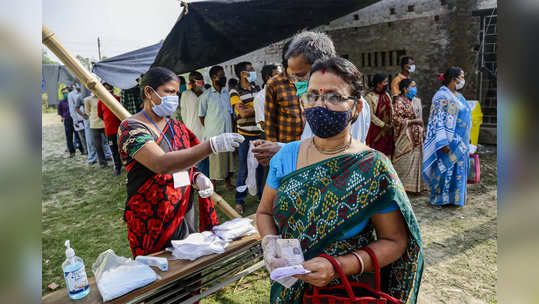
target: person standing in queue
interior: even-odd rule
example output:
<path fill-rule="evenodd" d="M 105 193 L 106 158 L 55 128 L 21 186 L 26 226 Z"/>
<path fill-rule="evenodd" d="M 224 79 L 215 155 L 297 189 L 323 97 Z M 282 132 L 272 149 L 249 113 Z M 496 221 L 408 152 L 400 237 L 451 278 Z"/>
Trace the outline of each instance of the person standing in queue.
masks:
<path fill-rule="evenodd" d="M 283 72 L 271 78 L 266 84 L 266 99 L 264 107 L 265 116 L 264 127 L 266 139 L 253 141 L 254 149 L 252 150 L 258 162 L 264 166 L 268 166 L 270 160 L 280 149 L 283 144 L 301 139 L 302 134 L 305 128 L 305 117 L 299 99 L 306 91 L 308 86 L 309 72 L 313 63 L 317 60 L 336 55 L 334 44 L 330 37 L 322 32 L 304 31 L 295 35 L 289 43 L 285 43 L 283 50 L 283 58 L 287 63 Z"/>
<path fill-rule="evenodd" d="M 199 106 L 199 96 L 201 96 L 204 90 L 204 81 L 203 76 L 199 71 L 194 71 L 189 74 L 189 80 L 190 88 L 183 92 L 180 98 L 180 109 L 176 111 L 176 118 L 181 117 L 182 123 L 195 134 L 196 137 L 201 141 L 205 140 L 204 133 L 204 128 L 198 116 Z M 209 176 L 209 158 L 207 158 L 196 165 L 206 176 Z"/>
<path fill-rule="evenodd" d="M 230 99 L 235 113 L 238 133 L 244 136 L 245 140 L 238 149 L 239 159 L 239 169 L 236 178 L 236 204 L 235 209 L 239 214 L 243 214 L 244 210 L 245 200 L 247 196 L 247 186 L 246 181 L 249 173 L 254 173 L 257 187 L 257 196 L 260 201 L 264 184 L 264 170 L 263 166 L 258 166 L 253 168 L 254 172 L 249 172 L 248 164 L 248 155 L 251 141 L 257 140 L 262 138 L 263 130 L 257 126 L 255 118 L 254 99 L 260 88 L 255 85 L 256 77 L 256 72 L 250 62 L 244 61 L 235 65 L 235 72 L 240 81 L 237 91 L 230 93 Z"/>
<path fill-rule="evenodd" d="M 244 139 L 241 135 L 233 133 L 225 133 L 212 137 L 207 141 L 201 143 L 191 131 L 180 122 L 166 118 L 174 113 L 178 105 L 179 78 L 171 71 L 162 67 L 152 67 L 142 78 L 140 88 L 143 101 L 143 110 L 123 121 L 119 128 L 119 149 L 128 173 L 127 196 L 124 218 L 127 224 L 129 243 L 134 257 L 154 253 L 172 245 L 171 240 L 183 239 L 193 232 L 208 230 L 218 223 L 214 206 L 209 197 L 213 192 L 213 186 L 209 178 L 200 172 L 195 164 L 212 154 L 234 151 Z M 199 200 L 199 228 L 195 227 L 196 217 L 193 201 L 194 195 L 193 184 L 198 188 Z"/>
<path fill-rule="evenodd" d="M 409 56 L 406 56 L 402 57 L 400 62 L 401 70 L 393 79 L 391 82 L 391 96 L 393 97 L 401 94 L 401 90 L 399 88 L 399 83 L 404 79 L 410 78 L 410 74 L 414 72 L 415 72 L 416 67 L 415 66 L 415 62 L 413 58 Z"/>
<path fill-rule="evenodd" d="M 199 118 L 204 128 L 204 137 L 209 138 L 224 133 L 233 132 L 233 112 L 230 100 L 230 93 L 225 87 L 227 82 L 224 70 L 222 66 L 214 66 L 209 70 L 209 74 L 211 81 L 211 88 L 205 91 L 199 98 Z M 215 183 L 216 180 L 220 181 L 225 180 L 225 190 L 233 190 L 232 177 L 235 170 L 235 160 L 234 153 L 219 153 L 221 154 L 209 156 L 209 171 L 211 180 Z"/>
<path fill-rule="evenodd" d="M 386 74 L 376 74 L 371 82 L 371 86 L 372 90 L 366 94 L 365 98 L 369 104 L 371 112 L 371 122 L 365 143 L 370 147 L 375 149 L 383 153 L 390 158 L 392 157 L 394 150 L 392 118 L 393 112 L 392 99 L 387 90 L 388 78 Z"/>
<path fill-rule="evenodd" d="M 115 114 L 107 107 L 104 104 L 101 100 L 98 100 L 97 109 L 98 113 L 98 117 L 104 121 L 105 130 L 105 134 L 107 138 L 112 151 L 112 155 L 114 162 L 114 173 L 116 176 L 121 174 L 121 168 L 122 166 L 118 149 L 117 141 L 117 135 L 118 127 L 121 121 L 117 118 Z M 118 102 L 120 102 L 120 97 L 114 94 L 113 90 L 115 90 L 113 86 L 105 82 L 103 85 Z M 108 164 L 104 164 L 103 168 L 108 168 Z"/>
<path fill-rule="evenodd" d="M 393 102 L 393 119 L 394 151 L 392 163 L 406 191 L 409 193 L 417 194 L 421 192 L 422 180 L 423 146 L 423 137 L 424 131 L 422 118 L 417 116 L 415 103 L 422 103 L 417 97 L 417 87 L 415 82 L 409 78 L 405 78 L 399 84 L 399 89 L 401 94 L 394 97 Z"/>
<path fill-rule="evenodd" d="M 75 147 L 73 139 L 74 137 L 73 120 L 71 116 L 69 107 L 68 98 L 68 89 L 64 87 L 61 91 L 63 96 L 63 99 L 59 101 L 57 108 L 57 112 L 60 117 L 64 127 L 67 145 L 68 150 L 70 154 L 70 158 L 75 157 Z M 81 149 L 81 153 L 83 152 Z"/>
<path fill-rule="evenodd" d="M 436 207 L 440 208 L 445 205 L 464 206 L 467 199 L 467 182 L 469 170 L 469 148 L 472 123 L 471 118 L 471 108 L 462 94 L 457 91 L 465 86 L 465 76 L 463 70 L 459 67 L 449 67 L 445 73 L 438 75 L 442 85 L 433 97 L 431 106 L 426 135 L 423 146 L 424 155 L 422 168 L 423 178 L 430 189 L 430 203 Z"/>

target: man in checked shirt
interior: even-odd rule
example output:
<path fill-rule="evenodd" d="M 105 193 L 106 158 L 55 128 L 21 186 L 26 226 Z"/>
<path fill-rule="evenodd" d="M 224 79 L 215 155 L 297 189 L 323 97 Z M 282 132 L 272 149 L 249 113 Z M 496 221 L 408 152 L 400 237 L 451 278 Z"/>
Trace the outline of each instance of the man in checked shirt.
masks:
<path fill-rule="evenodd" d="M 264 108 L 265 118 L 265 128 L 266 140 L 258 140 L 253 142 L 254 146 L 253 152 L 260 164 L 267 166 L 273 155 L 278 152 L 282 144 L 292 142 L 300 139 L 305 126 L 305 118 L 298 98 L 307 91 L 309 72 L 313 63 L 318 59 L 336 56 L 335 48 L 331 39 L 325 33 L 305 31 L 294 36 L 289 44 L 283 50 L 283 63 L 286 63 L 284 71 L 273 77 L 266 84 L 266 99 Z"/>

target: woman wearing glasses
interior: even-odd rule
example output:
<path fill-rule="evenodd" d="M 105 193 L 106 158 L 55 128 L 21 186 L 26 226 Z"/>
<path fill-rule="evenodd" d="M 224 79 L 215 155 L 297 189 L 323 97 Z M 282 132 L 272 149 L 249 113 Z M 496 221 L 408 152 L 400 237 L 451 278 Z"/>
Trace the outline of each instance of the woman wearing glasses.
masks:
<path fill-rule="evenodd" d="M 385 274 L 382 286 L 384 291 L 406 303 L 415 303 L 423 267 L 423 258 L 419 228 L 408 199 L 389 159 L 381 153 L 352 138 L 349 129 L 361 110 L 360 73 L 352 63 L 343 58 L 333 57 L 316 61 L 311 69 L 308 90 L 301 98 L 307 120 L 315 136 L 286 144 L 271 160 L 267 183 L 257 213 L 258 230 L 263 237 L 263 250 L 268 253 L 268 238 L 294 238 L 299 240 L 306 261 L 302 266 L 312 273 L 295 276 L 299 279 L 289 289 L 273 281 L 270 298 L 270 303 L 301 303 L 304 290 L 312 285 L 321 287 L 335 284 L 336 273 L 329 261 L 318 256 L 323 253 L 335 257 L 351 281 L 365 281 L 372 277 L 373 263 L 366 251 L 359 248 L 367 246 L 374 251 Z M 265 262 L 270 270 L 281 262 L 265 255 Z"/>

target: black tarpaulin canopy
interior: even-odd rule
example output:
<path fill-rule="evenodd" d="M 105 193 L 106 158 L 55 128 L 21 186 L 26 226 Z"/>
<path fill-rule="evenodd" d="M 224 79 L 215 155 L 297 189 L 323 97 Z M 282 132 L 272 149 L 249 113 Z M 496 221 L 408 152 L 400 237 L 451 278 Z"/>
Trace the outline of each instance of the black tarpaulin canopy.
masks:
<path fill-rule="evenodd" d="M 313 28 L 326 23 L 379 1 L 380 0 L 200 0 L 184 3 L 178 20 L 173 28 L 166 38 L 152 66 L 164 66 L 179 74 L 220 63 L 237 57 L 287 38 L 303 29 Z"/>
<path fill-rule="evenodd" d="M 133 87 L 137 84 L 136 80 L 139 76 L 147 71 L 156 58 L 158 52 L 162 45 L 162 42 L 156 44 L 103 60 L 97 63 L 93 66 L 92 71 L 102 79 L 114 86 L 123 89 L 128 89 Z"/>

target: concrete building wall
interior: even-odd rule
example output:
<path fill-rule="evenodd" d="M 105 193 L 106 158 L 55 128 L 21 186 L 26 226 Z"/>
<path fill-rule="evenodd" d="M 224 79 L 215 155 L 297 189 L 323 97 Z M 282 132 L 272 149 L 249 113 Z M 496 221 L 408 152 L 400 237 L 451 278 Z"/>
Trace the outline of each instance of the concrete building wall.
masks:
<path fill-rule="evenodd" d="M 478 99 L 479 93 L 478 53 L 481 41 L 481 17 L 473 15 L 475 11 L 495 9 L 498 3 L 494 0 L 412 0 L 408 1 L 384 0 L 314 29 L 326 32 L 334 41 L 338 54 L 352 61 L 364 75 L 366 84 L 375 73 L 387 73 L 392 79 L 400 69 L 399 64 L 401 56 L 412 56 L 416 62 L 416 71 L 411 76 L 418 84 L 418 95 L 423 101 L 425 120 L 428 116 L 432 97 L 441 84 L 437 79 L 438 74 L 443 72 L 450 66 L 460 66 L 466 73 L 466 86 L 463 93 L 467 99 Z M 223 63 L 227 76 L 236 78 L 233 72 L 233 64 L 244 60 L 252 62 L 259 73 L 265 63 L 280 63 L 283 40 L 245 55 Z M 494 128 L 494 133 L 485 141 L 495 143 L 495 126 L 491 123 L 488 127 Z M 495 117 L 489 119 L 492 123 Z"/>
<path fill-rule="evenodd" d="M 347 58 L 357 66 L 364 76 L 364 85 L 368 85 L 374 74 L 379 73 L 389 74 L 390 81 L 400 70 L 400 58 L 406 55 L 414 57 L 416 64 L 416 70 L 410 77 L 415 80 L 418 86 L 418 97 L 422 99 L 424 106 L 428 106 L 429 100 L 440 85 L 437 76 L 447 66 L 447 46 L 450 40 L 450 34 L 445 25 L 450 21 L 448 15 L 442 15 L 436 20 L 430 16 L 411 19 L 405 19 L 388 23 L 381 23 L 362 27 L 346 28 L 328 31 L 328 33 L 333 40 L 340 56 Z M 420 35 L 420 39 L 414 38 Z"/>
<path fill-rule="evenodd" d="M 421 17 L 440 15 L 448 13 L 455 9 L 457 0 L 410 0 L 406 1 L 398 0 L 383 0 L 367 7 L 339 18 L 326 25 L 317 28 L 324 31 L 350 27 L 359 27 L 383 23 L 392 22 L 404 19 L 411 19 Z M 492 8 L 497 6 L 497 0 L 469 0 L 468 3 L 476 10 Z"/>

